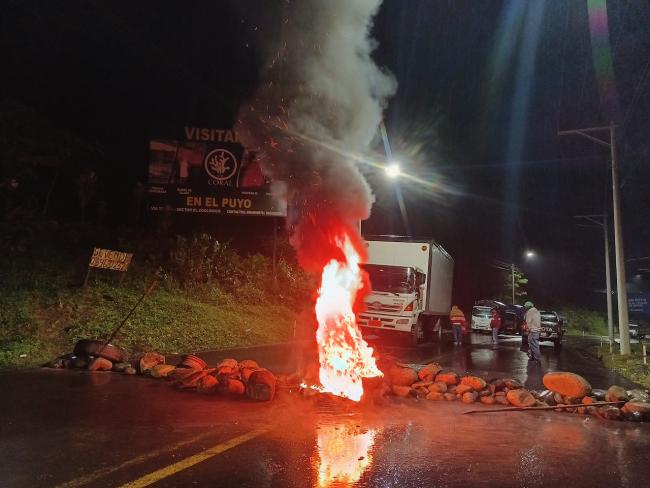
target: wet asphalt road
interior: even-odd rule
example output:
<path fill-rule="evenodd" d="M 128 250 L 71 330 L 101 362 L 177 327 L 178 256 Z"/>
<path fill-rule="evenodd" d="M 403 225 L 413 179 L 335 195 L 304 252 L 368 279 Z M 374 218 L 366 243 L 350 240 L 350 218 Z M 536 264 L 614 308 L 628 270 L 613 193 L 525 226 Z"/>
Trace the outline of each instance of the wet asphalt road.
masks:
<path fill-rule="evenodd" d="M 478 486 L 527 487 L 550 486 L 593 487 L 617 486 L 646 487 L 650 462 L 650 424 L 611 422 L 575 414 L 549 412 L 461 415 L 469 406 L 459 403 L 390 399 L 381 404 L 366 403 L 356 404 L 327 396 L 309 398 L 285 391 L 271 404 L 255 404 L 171 389 L 164 381 L 116 374 L 42 370 L 0 373 L 0 387 L 3 397 L 0 408 L 0 487 L 104 486 L 309 487 L 455 487 Z M 380 354 L 393 353 L 406 362 L 418 363 L 433 359 L 460 372 L 519 377 L 530 388 L 540 387 L 544 371 L 563 369 L 581 373 L 596 387 L 627 383 L 601 368 L 595 360 L 580 352 L 585 339 L 559 351 L 544 346 L 542 366 L 528 366 L 526 354 L 519 349 L 520 338 L 503 338 L 499 347 L 492 347 L 487 336 L 475 336 L 472 344 L 455 348 L 449 344 L 402 349 L 379 344 Z M 255 358 L 277 370 L 291 369 L 289 346 L 207 354 L 209 363 L 226 356 Z"/>

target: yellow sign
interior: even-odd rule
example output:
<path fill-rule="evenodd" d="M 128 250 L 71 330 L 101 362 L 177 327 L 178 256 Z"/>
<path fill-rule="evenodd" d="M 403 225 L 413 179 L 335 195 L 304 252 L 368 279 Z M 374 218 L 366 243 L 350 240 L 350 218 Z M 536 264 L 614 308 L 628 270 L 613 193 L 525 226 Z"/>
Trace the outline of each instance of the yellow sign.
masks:
<path fill-rule="evenodd" d="M 117 271 L 126 272 L 132 259 L 133 254 L 99 248 L 94 248 L 92 256 L 88 267 L 113 270 Z"/>

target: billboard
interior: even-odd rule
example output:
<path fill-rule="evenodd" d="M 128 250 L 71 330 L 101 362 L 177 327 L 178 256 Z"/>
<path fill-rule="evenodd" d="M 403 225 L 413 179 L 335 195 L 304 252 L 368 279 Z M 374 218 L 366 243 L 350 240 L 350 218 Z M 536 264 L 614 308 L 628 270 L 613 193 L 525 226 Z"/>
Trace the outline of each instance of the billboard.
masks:
<path fill-rule="evenodd" d="M 240 144 L 236 132 L 232 130 L 195 127 L 185 127 L 182 134 L 176 139 L 151 139 L 149 145 L 149 210 L 154 211 L 171 211 L 181 213 L 196 213 L 230 215 L 269 216 L 286 216 L 286 205 L 274 198 L 271 192 L 269 179 L 264 176 L 254 153 L 247 150 Z"/>

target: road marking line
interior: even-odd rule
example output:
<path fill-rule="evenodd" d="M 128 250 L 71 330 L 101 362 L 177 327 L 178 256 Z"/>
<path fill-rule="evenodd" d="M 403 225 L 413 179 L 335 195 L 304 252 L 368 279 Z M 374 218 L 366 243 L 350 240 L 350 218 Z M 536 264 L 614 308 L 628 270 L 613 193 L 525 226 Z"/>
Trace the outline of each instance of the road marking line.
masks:
<path fill-rule="evenodd" d="M 119 488 L 143 488 L 163 479 L 193 466 L 233 448 L 267 432 L 271 429 L 266 427 L 257 429 L 251 431 L 216 445 L 197 454 L 152 472 L 133 481 L 123 485 Z"/>
<path fill-rule="evenodd" d="M 207 437 L 214 433 L 207 431 L 186 440 L 171 445 L 130 459 L 118 465 L 113 466 L 100 469 L 88 475 L 77 478 L 56 486 L 55 488 L 76 488 L 88 484 L 106 476 L 114 472 L 146 461 L 150 459 L 177 449 L 186 445 L 194 443 Z"/>

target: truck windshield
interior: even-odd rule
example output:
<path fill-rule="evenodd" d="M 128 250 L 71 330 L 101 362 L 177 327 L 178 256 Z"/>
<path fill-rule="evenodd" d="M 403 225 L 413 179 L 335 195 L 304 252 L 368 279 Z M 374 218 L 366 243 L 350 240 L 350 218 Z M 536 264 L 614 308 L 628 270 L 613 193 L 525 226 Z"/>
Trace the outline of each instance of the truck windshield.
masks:
<path fill-rule="evenodd" d="M 363 267 L 368 273 L 371 282 L 372 290 L 395 293 L 413 293 L 415 286 L 415 272 L 414 268 L 408 267 L 392 266 L 388 266 L 369 264 L 364 264 Z"/>

